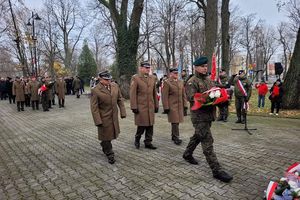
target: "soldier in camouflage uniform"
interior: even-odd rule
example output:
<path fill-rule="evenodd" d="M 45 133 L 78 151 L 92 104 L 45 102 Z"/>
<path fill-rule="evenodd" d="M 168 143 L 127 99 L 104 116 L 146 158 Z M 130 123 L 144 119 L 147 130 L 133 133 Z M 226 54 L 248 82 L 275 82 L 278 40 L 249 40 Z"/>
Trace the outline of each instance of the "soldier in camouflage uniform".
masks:
<path fill-rule="evenodd" d="M 191 120 L 193 125 L 195 129 L 195 133 L 190 139 L 190 141 L 182 157 L 188 162 L 192 164 L 198 164 L 198 161 L 192 156 L 193 152 L 199 143 L 201 142 L 203 152 L 210 167 L 213 173 L 213 177 L 220 180 L 224 182 L 229 182 L 232 180 L 232 176 L 231 176 L 222 170 L 215 153 L 213 147 L 213 138 L 210 130 L 211 124 L 214 120 L 215 106 L 205 106 L 195 110 L 191 110 Z M 190 103 L 192 108 L 194 102 L 194 97 L 195 93 L 202 93 L 212 88 L 214 84 L 207 75 L 207 61 L 208 61 L 206 57 L 200 57 L 193 63 L 195 66 L 195 75 L 188 80 L 186 88 L 187 98 Z"/>
<path fill-rule="evenodd" d="M 222 121 L 227 122 L 228 112 L 229 101 L 223 103 L 218 105 L 219 111 L 219 116 L 217 120 L 218 121 Z M 230 88 L 230 86 L 228 82 L 228 78 L 225 70 L 223 69 L 222 69 L 219 75 L 218 82 L 217 80 L 216 86 L 222 88 Z"/>
<path fill-rule="evenodd" d="M 234 86 L 235 104 L 237 116 L 238 119 L 237 119 L 236 123 L 245 123 L 245 102 L 246 104 L 249 100 L 251 96 L 251 90 L 252 92 L 250 80 L 248 80 L 244 70 L 240 70 L 239 73 L 239 75 L 234 78 L 233 82 Z M 239 85 L 239 81 L 242 85 L 243 87 L 242 89 Z M 243 89 L 245 90 L 243 93 Z"/>

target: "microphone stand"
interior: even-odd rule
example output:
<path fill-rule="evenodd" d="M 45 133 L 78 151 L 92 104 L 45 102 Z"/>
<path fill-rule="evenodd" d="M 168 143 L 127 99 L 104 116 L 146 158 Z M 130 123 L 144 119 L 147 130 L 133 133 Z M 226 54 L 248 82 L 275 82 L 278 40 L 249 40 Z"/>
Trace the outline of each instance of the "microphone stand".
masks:
<path fill-rule="evenodd" d="M 250 135 L 251 135 L 253 134 L 249 131 L 254 130 L 258 130 L 255 128 L 249 129 L 247 126 L 247 107 L 243 105 L 242 114 L 243 114 L 245 123 L 244 124 L 244 128 L 242 129 L 231 129 L 234 130 L 244 130 Z M 253 82 L 256 78 L 258 74 L 258 73 L 260 70 L 259 71 L 255 71 L 256 73 L 252 80 L 250 84 L 250 89 L 252 89 L 252 84 Z M 246 95 L 244 98 L 244 104 L 246 104 Z"/>

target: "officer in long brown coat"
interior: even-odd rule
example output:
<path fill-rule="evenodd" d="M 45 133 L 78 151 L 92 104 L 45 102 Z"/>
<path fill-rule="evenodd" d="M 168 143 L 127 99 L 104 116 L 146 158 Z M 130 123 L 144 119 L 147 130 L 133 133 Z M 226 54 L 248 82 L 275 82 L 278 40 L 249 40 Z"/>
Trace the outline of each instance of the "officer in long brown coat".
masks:
<path fill-rule="evenodd" d="M 184 114 L 184 108 L 187 109 L 187 104 L 184 86 L 184 82 L 183 81 L 178 79 L 178 69 L 176 68 L 171 68 L 169 78 L 164 82 L 162 90 L 162 102 L 165 115 L 166 114 L 168 114 L 168 120 L 171 124 L 171 137 L 174 142 L 177 145 L 181 145 L 182 141 L 179 137 L 179 123 L 183 122 Z"/>
<path fill-rule="evenodd" d="M 39 110 L 39 100 L 38 89 L 39 89 L 41 85 L 36 79 L 36 77 L 32 77 L 31 82 L 29 82 L 29 88 L 31 98 L 30 96 L 30 98 L 33 111 L 34 110 L 36 109 Z"/>
<path fill-rule="evenodd" d="M 99 73 L 99 77 L 100 81 L 95 87 L 91 89 L 91 97 L 90 101 L 91 111 L 95 124 L 98 128 L 98 138 L 101 142 L 102 149 L 104 153 L 107 157 L 110 164 L 113 164 L 115 161 L 114 157 L 114 153 L 112 149 L 112 145 L 111 141 L 117 138 L 120 132 L 118 117 L 118 106 L 120 110 L 120 114 L 121 118 L 126 118 L 126 112 L 122 96 L 119 88 L 116 83 L 111 83 L 111 76 L 108 71 L 104 71 Z"/>
<path fill-rule="evenodd" d="M 135 121 L 135 125 L 137 125 L 137 131 L 135 137 L 135 147 L 138 149 L 140 146 L 140 138 L 145 131 L 145 138 L 144 142 L 145 144 L 145 148 L 156 149 L 156 147 L 152 145 L 153 130 L 154 118 L 154 113 L 157 113 L 159 106 L 157 97 L 156 86 L 156 77 L 152 75 L 149 75 L 150 69 L 150 64 L 147 62 L 142 62 L 139 68 L 139 74 L 134 75 L 131 80 L 130 93 L 130 103 L 131 109 L 134 114 Z"/>
<path fill-rule="evenodd" d="M 72 83 L 72 87 L 75 93 L 77 98 L 80 98 L 80 93 L 79 92 L 81 84 L 81 82 L 78 76 L 76 76 Z"/>
<path fill-rule="evenodd" d="M 208 163 L 213 173 L 213 177 L 220 180 L 224 182 L 229 182 L 232 180 L 232 176 L 225 172 L 221 167 L 219 163 L 213 147 L 213 142 L 214 140 L 210 129 L 212 121 L 214 121 L 215 115 L 215 106 L 210 105 L 208 106 L 203 106 L 196 110 L 191 110 L 191 120 L 193 125 L 195 129 L 195 133 L 190 139 L 189 143 L 182 157 L 188 162 L 192 164 L 198 164 L 197 160 L 193 157 L 193 153 L 199 143 L 201 143 L 202 149 Z M 207 74 L 208 61 L 207 57 L 203 56 L 195 60 L 194 64 L 195 66 L 195 74 L 189 79 L 187 83 L 186 90 L 187 98 L 191 105 L 191 108 L 194 104 L 194 97 L 196 93 L 202 93 L 212 88 L 214 84 L 210 79 Z"/>
<path fill-rule="evenodd" d="M 24 111 L 25 94 L 25 85 L 23 81 L 22 82 L 18 76 L 15 79 L 15 80 L 13 84 L 13 95 L 17 96 L 16 97 L 17 106 L 17 110 L 20 111 L 20 110 Z"/>
<path fill-rule="evenodd" d="M 65 98 L 66 84 L 63 78 L 61 77 L 59 77 L 58 81 L 55 83 L 56 93 L 58 97 L 59 107 L 59 108 L 64 107 L 65 102 Z"/>

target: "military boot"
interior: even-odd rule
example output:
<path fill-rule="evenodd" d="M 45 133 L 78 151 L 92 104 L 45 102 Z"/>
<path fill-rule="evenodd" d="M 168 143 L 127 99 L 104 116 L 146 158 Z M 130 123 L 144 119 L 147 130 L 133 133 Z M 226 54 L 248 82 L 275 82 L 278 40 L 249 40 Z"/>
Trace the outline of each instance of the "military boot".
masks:
<path fill-rule="evenodd" d="M 108 156 L 107 155 L 108 161 L 110 164 L 114 164 L 115 162 L 114 156 L 112 155 Z"/>
<path fill-rule="evenodd" d="M 191 155 L 185 155 L 184 153 L 183 157 L 185 160 L 191 164 L 196 165 L 198 165 L 198 161 Z"/>
<path fill-rule="evenodd" d="M 224 171 L 220 170 L 216 172 L 213 172 L 213 177 L 223 182 L 227 182 L 226 183 L 230 182 L 233 178 L 233 177 Z"/>
<path fill-rule="evenodd" d="M 172 137 L 172 141 L 173 139 L 174 144 L 179 145 L 182 143 L 182 140 L 177 137 Z"/>
<path fill-rule="evenodd" d="M 239 119 L 234 123 L 241 123 L 241 121 L 242 123 L 241 118 L 237 118 Z"/>
<path fill-rule="evenodd" d="M 137 139 L 136 137 L 134 144 L 137 150 L 138 149 L 140 148 L 140 139 Z"/>
<path fill-rule="evenodd" d="M 153 150 L 157 149 L 158 148 L 154 146 L 150 143 L 151 144 L 145 144 L 145 148 L 147 148 Z"/>

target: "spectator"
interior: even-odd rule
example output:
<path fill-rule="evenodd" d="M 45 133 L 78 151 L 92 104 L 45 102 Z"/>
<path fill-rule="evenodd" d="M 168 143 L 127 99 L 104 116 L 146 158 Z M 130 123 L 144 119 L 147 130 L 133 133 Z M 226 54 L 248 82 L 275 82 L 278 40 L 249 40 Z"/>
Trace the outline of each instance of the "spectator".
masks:
<path fill-rule="evenodd" d="M 261 107 L 264 108 L 265 102 L 265 96 L 268 92 L 268 88 L 267 85 L 263 79 L 260 83 L 255 85 L 255 86 L 258 91 L 258 108 L 260 109 Z"/>
<path fill-rule="evenodd" d="M 282 84 L 280 79 L 278 79 L 273 85 L 270 90 L 271 96 L 270 94 L 269 98 L 271 102 L 271 112 L 268 114 L 273 115 L 274 113 L 274 111 L 276 107 L 276 111 L 275 115 L 278 115 L 280 107 L 282 100 L 283 93 Z"/>

